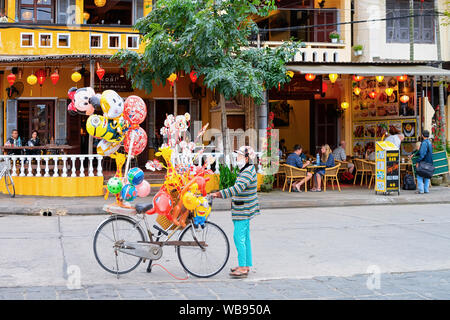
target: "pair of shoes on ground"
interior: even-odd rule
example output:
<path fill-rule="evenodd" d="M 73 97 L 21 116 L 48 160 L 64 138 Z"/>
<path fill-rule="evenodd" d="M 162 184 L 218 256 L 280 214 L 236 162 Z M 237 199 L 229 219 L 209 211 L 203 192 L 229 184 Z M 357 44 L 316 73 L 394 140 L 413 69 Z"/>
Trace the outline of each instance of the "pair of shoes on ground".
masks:
<path fill-rule="evenodd" d="M 312 191 L 310 192 L 320 192 L 323 190 L 314 188 L 310 190 Z"/>
<path fill-rule="evenodd" d="M 294 187 L 293 190 L 293 192 L 301 192 L 299 193 L 303 192 L 301 189 Z"/>
<path fill-rule="evenodd" d="M 430 193 L 428 192 L 424 192 L 416 191 L 415 194 L 419 194 Z"/>

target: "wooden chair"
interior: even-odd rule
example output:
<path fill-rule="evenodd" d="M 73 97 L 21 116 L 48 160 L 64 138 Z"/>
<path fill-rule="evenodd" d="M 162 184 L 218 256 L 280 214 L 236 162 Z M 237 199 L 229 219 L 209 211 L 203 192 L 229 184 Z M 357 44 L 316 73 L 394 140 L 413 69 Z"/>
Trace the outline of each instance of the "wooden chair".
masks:
<path fill-rule="evenodd" d="M 326 186 L 329 179 L 331 181 L 333 190 L 335 190 L 334 185 L 334 181 L 336 181 L 338 188 L 339 192 L 341 192 L 338 176 L 339 170 L 341 166 L 341 163 L 339 163 L 335 166 L 330 168 L 325 168 L 325 174 L 323 178 L 323 183 L 324 191 L 326 191 Z"/>
<path fill-rule="evenodd" d="M 365 174 L 371 171 L 363 165 L 365 160 L 359 159 L 354 159 L 355 170 L 353 186 L 355 184 L 357 177 L 357 176 L 359 173 L 361 177 L 361 181 L 360 186 L 362 186 Z"/>
<path fill-rule="evenodd" d="M 369 166 L 371 172 L 371 176 L 370 181 L 368 187 L 370 190 L 373 181 L 374 184 L 374 188 L 375 186 L 375 181 L 374 183 L 376 172 L 376 167 L 375 162 L 369 161 L 367 161 L 367 165 Z"/>
<path fill-rule="evenodd" d="M 285 164 L 281 164 L 280 163 L 278 172 L 276 174 L 277 182 L 277 186 L 280 186 L 280 180 L 284 178 L 284 182 L 283 187 L 286 182 L 286 173 Z"/>
<path fill-rule="evenodd" d="M 286 174 L 286 177 L 285 182 L 283 188 L 283 192 L 289 179 L 290 180 L 289 185 L 289 192 L 291 192 L 293 181 L 299 179 L 306 178 L 307 176 L 307 171 L 306 169 L 302 169 L 292 166 L 285 164 L 284 166 Z M 307 183 L 305 183 L 305 192 L 307 192 Z"/>

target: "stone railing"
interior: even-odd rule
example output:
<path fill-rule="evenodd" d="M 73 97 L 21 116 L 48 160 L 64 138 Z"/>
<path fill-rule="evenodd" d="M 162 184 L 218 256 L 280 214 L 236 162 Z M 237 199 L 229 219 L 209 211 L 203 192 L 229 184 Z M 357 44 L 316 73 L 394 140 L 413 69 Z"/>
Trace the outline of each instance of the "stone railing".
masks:
<path fill-rule="evenodd" d="M 12 176 L 31 177 L 68 177 L 103 176 L 102 165 L 103 156 L 97 155 L 0 155 L 0 161 L 10 161 L 11 172 Z"/>

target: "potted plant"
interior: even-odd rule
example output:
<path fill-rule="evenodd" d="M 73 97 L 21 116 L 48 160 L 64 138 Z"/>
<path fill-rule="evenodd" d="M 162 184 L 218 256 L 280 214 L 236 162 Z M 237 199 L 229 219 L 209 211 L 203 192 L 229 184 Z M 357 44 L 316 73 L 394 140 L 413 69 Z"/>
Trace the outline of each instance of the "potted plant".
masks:
<path fill-rule="evenodd" d="M 353 46 L 353 48 L 355 56 L 361 56 L 363 52 L 362 49 L 363 51 L 363 46 L 361 45 L 357 45 Z"/>
<path fill-rule="evenodd" d="M 336 31 L 332 31 L 334 32 L 331 32 L 329 36 L 332 42 L 333 43 L 337 43 L 340 37 L 339 33 L 336 32 Z"/>

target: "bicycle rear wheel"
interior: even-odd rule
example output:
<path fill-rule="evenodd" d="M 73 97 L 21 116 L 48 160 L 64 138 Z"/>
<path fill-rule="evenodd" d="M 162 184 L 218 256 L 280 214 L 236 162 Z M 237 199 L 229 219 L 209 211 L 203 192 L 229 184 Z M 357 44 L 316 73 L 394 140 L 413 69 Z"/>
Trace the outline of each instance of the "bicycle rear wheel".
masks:
<path fill-rule="evenodd" d="M 93 245 L 94 254 L 97 261 L 104 270 L 114 274 L 124 274 L 130 272 L 136 268 L 142 260 L 141 258 L 118 251 L 119 246 L 117 244 L 122 240 L 132 242 L 145 241 L 145 235 L 140 225 L 133 219 L 127 216 L 113 216 L 105 220 L 98 228 L 94 236 Z"/>
<path fill-rule="evenodd" d="M 207 221 L 203 229 L 200 227 L 194 228 L 192 224 L 185 228 L 180 235 L 179 241 L 195 241 L 194 236 L 200 242 L 204 241 L 207 245 L 203 251 L 199 246 L 177 246 L 177 252 L 178 258 L 183 268 L 190 274 L 196 277 L 203 278 L 212 277 L 221 271 L 225 266 L 228 260 L 230 250 L 228 238 L 223 230 L 217 225 L 211 222 Z"/>
<path fill-rule="evenodd" d="M 9 194 L 12 198 L 15 197 L 15 188 L 14 183 L 11 176 L 9 172 L 7 171 L 4 176 L 5 180 L 5 185 L 7 190 Z"/>

